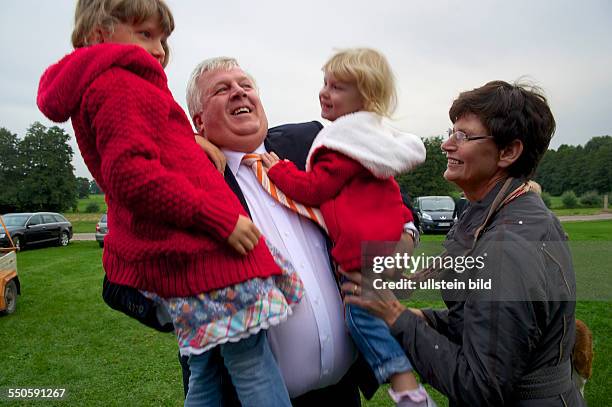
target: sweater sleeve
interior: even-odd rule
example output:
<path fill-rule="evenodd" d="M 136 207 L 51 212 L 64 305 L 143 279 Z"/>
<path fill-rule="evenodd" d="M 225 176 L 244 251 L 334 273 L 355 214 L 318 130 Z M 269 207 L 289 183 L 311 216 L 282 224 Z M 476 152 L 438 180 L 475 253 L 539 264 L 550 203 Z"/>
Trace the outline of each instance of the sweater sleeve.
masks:
<path fill-rule="evenodd" d="M 318 153 L 310 171 L 300 171 L 291 161 L 281 161 L 268 171 L 268 175 L 272 182 L 289 197 L 294 200 L 310 206 L 319 206 L 323 203 L 337 196 L 345 184 L 362 169 L 361 165 L 353 159 L 331 150 L 325 150 Z"/>
<path fill-rule="evenodd" d="M 85 94 L 83 103 L 96 137 L 96 147 L 100 158 L 101 173 L 109 194 L 123 205 L 141 216 L 148 216 L 174 225 L 179 228 L 193 228 L 224 240 L 232 233 L 242 209 L 227 187 L 223 189 L 212 185 L 208 188 L 197 188 L 183 175 L 172 172 L 163 166 L 160 156 L 160 148 L 153 139 L 166 129 L 172 97 L 162 98 L 147 88 L 152 85 L 136 75 L 119 68 L 113 68 L 96 79 Z"/>

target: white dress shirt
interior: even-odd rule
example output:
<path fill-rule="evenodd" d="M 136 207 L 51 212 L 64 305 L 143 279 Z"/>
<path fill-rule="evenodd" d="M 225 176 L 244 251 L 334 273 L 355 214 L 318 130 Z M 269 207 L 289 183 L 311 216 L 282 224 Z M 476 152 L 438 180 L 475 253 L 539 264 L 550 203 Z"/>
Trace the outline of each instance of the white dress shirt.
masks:
<path fill-rule="evenodd" d="M 298 215 L 274 200 L 261 186 L 250 168 L 240 164 L 245 153 L 223 150 L 227 160 L 227 164 L 238 182 L 249 208 L 253 221 L 268 241 L 277 248 L 294 266 L 303 281 L 306 295 L 293 309 L 293 315 L 286 321 L 269 329 L 268 336 L 271 349 L 278 363 L 291 399 L 309 391 L 335 384 L 344 376 L 356 357 L 356 351 L 345 326 L 342 300 L 332 273 L 324 237 L 314 223 Z M 266 153 L 263 143 L 253 152 Z"/>

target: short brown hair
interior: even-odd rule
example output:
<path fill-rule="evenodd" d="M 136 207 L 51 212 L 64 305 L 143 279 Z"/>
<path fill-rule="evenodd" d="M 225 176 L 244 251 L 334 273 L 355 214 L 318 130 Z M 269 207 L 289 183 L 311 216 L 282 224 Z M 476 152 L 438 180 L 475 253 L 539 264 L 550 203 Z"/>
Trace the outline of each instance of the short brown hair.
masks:
<path fill-rule="evenodd" d="M 512 84 L 502 81 L 491 81 L 481 87 L 468 91 L 462 92 L 453 103 L 449 111 L 450 120 L 454 123 L 466 114 L 472 113 L 478 117 L 499 148 L 504 148 L 515 140 L 520 140 L 524 146 L 521 156 L 508 168 L 509 176 L 531 178 L 548 147 L 556 126 L 555 120 L 541 89 L 535 86 L 517 82 Z"/>
<path fill-rule="evenodd" d="M 91 37 L 95 29 L 99 27 L 112 32 L 116 23 L 133 24 L 139 24 L 150 18 L 157 18 L 159 25 L 166 36 L 170 36 L 174 29 L 174 20 L 170 10 L 163 0 L 78 0 L 75 15 L 75 26 L 71 36 L 73 47 L 78 48 L 91 45 Z M 166 54 L 162 66 L 166 66 L 169 60 L 170 51 L 166 39 L 161 43 Z"/>
<path fill-rule="evenodd" d="M 364 109 L 385 116 L 390 116 L 396 108 L 397 99 L 394 76 L 389 64 L 384 56 L 378 51 L 367 48 L 354 48 L 339 51 L 331 58 L 325 64 L 322 68 L 324 72 L 333 74 L 338 80 L 345 82 L 356 83 L 359 92 L 364 101 Z"/>

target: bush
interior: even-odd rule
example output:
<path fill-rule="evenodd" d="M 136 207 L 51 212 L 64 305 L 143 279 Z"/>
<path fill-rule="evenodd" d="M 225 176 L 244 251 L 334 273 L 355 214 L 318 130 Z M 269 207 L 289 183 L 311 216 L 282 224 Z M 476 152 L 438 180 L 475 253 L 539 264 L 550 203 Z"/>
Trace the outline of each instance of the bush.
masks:
<path fill-rule="evenodd" d="M 542 192 L 541 195 L 541 197 L 543 201 L 547 208 L 551 209 L 552 202 L 550 194 L 546 192 Z"/>
<path fill-rule="evenodd" d="M 100 211 L 100 207 L 98 203 L 94 202 L 91 202 L 87 204 L 86 209 L 85 208 L 86 213 L 97 213 Z"/>
<path fill-rule="evenodd" d="M 572 191 L 565 191 L 561 196 L 561 200 L 565 208 L 576 208 L 578 205 L 578 200 L 576 194 Z"/>
<path fill-rule="evenodd" d="M 603 202 L 602 197 L 597 194 L 597 192 L 593 191 L 589 191 L 582 195 L 580 199 L 580 203 L 584 206 L 591 207 L 598 207 L 602 206 Z"/>

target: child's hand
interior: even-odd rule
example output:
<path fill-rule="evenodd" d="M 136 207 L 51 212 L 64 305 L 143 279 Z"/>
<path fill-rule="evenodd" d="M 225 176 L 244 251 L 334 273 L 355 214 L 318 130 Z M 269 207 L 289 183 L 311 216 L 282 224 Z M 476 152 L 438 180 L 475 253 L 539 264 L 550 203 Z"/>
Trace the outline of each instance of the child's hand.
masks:
<path fill-rule="evenodd" d="M 199 135 L 195 135 L 195 140 L 198 145 L 203 149 L 211 161 L 219 171 L 223 174 L 225 169 L 226 163 L 226 158 L 222 152 L 213 144 L 203 137 Z"/>
<path fill-rule="evenodd" d="M 230 246 L 243 255 L 245 255 L 255 247 L 258 242 L 261 233 L 249 218 L 239 214 L 239 218 L 233 231 L 227 240 Z"/>
<path fill-rule="evenodd" d="M 275 165 L 280 161 L 280 158 L 273 152 L 269 153 L 265 153 L 261 155 L 262 159 L 262 163 L 265 168 L 268 169 L 272 168 Z"/>

